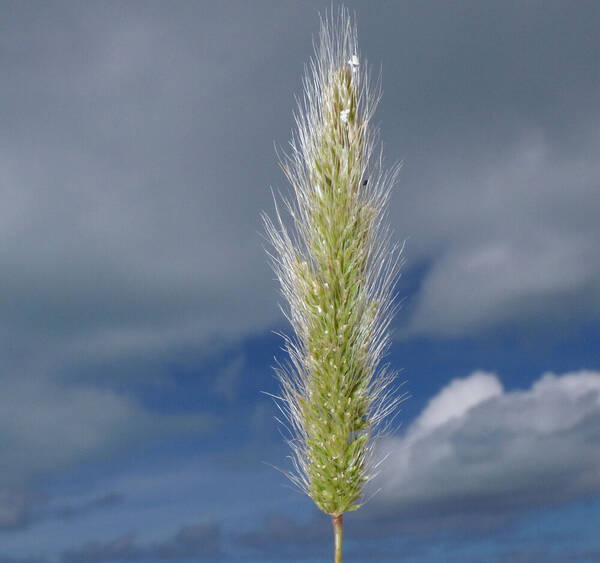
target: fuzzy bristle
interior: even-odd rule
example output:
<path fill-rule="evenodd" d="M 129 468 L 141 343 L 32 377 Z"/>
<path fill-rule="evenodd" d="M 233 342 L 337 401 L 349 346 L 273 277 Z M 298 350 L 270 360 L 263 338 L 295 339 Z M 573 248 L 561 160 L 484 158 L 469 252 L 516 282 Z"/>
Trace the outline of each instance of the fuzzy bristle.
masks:
<path fill-rule="evenodd" d="M 293 198 L 284 202 L 291 219 L 287 227 L 278 208 L 275 222 L 263 214 L 274 269 L 289 307 L 284 311 L 296 335 L 285 339 L 290 361 L 276 368 L 281 385 L 280 407 L 291 430 L 294 470 L 290 476 L 326 514 L 337 515 L 359 507 L 364 485 L 373 475 L 374 443 L 383 422 L 402 398 L 391 388 L 396 375 L 381 363 L 389 344 L 389 325 L 396 308 L 394 290 L 401 263 L 401 249 L 392 243 L 390 232 L 384 221 L 386 202 L 399 170 L 399 165 L 384 173 L 379 150 L 376 155 L 377 133 L 370 123 L 381 92 L 377 84 L 374 88 L 358 51 L 356 24 L 344 8 L 322 18 L 319 43 L 305 75 L 303 96 L 295 117 L 297 131 L 281 164 L 293 188 Z"/>

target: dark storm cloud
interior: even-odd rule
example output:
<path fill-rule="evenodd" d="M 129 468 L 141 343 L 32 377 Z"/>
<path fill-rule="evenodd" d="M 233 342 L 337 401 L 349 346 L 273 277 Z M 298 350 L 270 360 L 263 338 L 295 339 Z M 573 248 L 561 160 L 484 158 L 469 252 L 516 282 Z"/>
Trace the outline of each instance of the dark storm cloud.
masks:
<path fill-rule="evenodd" d="M 139 561 L 185 561 L 195 558 L 213 560 L 221 555 L 221 533 L 219 528 L 214 524 L 183 525 L 173 536 L 161 542 L 150 545 L 143 545 L 136 542 L 134 534 L 125 534 L 107 542 L 97 541 L 90 541 L 65 553 L 61 559 L 61 563 L 88 563 Z"/>
<path fill-rule="evenodd" d="M 600 21 L 600 7 L 594 2 L 579 3 L 576 10 L 560 2 L 462 2 L 426 3 L 397 6 L 384 18 L 379 10 L 366 13 L 360 18 L 364 49 L 372 60 L 382 60 L 385 91 L 379 116 L 388 154 L 400 154 L 406 161 L 389 216 L 400 237 L 409 236 L 407 251 L 408 267 L 424 262 L 429 265 L 417 295 L 408 296 L 415 312 L 404 334 L 462 335 L 504 324 L 546 322 L 570 323 L 597 317 L 600 310 L 600 263 L 594 250 L 600 237 L 594 211 L 599 208 L 600 171 L 596 156 L 600 147 L 598 128 L 600 121 L 600 74 L 595 58 L 600 46 L 594 29 Z M 378 37 L 369 36 L 368 29 L 378 27 Z"/>
<path fill-rule="evenodd" d="M 96 357 L 132 356 L 141 349 L 154 356 L 200 345 L 213 335 L 234 338 L 266 327 L 278 319 L 274 289 L 261 245 L 258 211 L 271 208 L 268 184 L 286 186 L 276 166 L 272 143 L 286 145 L 292 123 L 293 93 L 298 93 L 302 66 L 310 54 L 310 37 L 317 29 L 317 10 L 327 8 L 326 2 L 263 4 L 222 5 L 145 3 L 137 5 L 11 5 L 1 23 L 2 106 L 0 240 L 3 342 L 7 361 L 35 366 L 44 359 L 57 369 L 69 362 L 85 363 Z M 355 1 L 362 47 L 372 62 L 383 67 L 385 93 L 378 116 L 390 161 L 402 157 L 406 162 L 389 215 L 399 238 L 410 237 L 407 251 L 408 267 L 423 262 L 431 264 L 419 292 L 411 297 L 416 311 L 408 333 L 462 333 L 502 323 L 545 317 L 575 319 L 598 315 L 600 264 L 593 249 L 600 236 L 595 218 L 600 173 L 597 166 L 600 80 L 597 64 L 599 7 L 596 3 L 528 2 L 483 3 L 465 2 L 379 5 L 375 11 Z"/>
<path fill-rule="evenodd" d="M 144 4 L 143 8 L 110 6 L 14 7 L 2 23 L 2 67 L 5 84 L 0 99 L 6 118 L 2 142 L 2 237 L 0 246 L 3 268 L 1 291 L 9 297 L 2 305 L 3 325 L 11 327 L 9 351 L 18 357 L 28 352 L 71 355 L 84 352 L 114 355 L 120 351 L 197 342 L 213 334 L 235 335 L 271 321 L 276 308 L 263 289 L 270 277 L 257 234 L 260 202 L 269 202 L 268 176 L 277 170 L 273 155 L 272 105 L 263 98 L 263 77 L 277 67 L 287 20 L 299 8 L 281 7 L 268 14 L 240 4 L 234 17 L 213 7 L 180 5 L 167 11 L 162 4 Z M 269 89 L 280 94 L 279 107 L 288 106 L 292 94 L 279 82 L 286 73 L 279 70 Z"/>
<path fill-rule="evenodd" d="M 2 437 L 14 446 L 3 459 L 2 480 L 20 479 L 123 444 L 123 427 L 129 437 L 145 438 L 163 426 L 130 396 L 89 385 L 71 385 L 73 378 L 57 380 L 66 371 L 76 376 L 91 364 L 101 382 L 157 373 L 156 359 L 217 346 L 215 334 L 226 338 L 267 327 L 277 307 L 266 291 L 258 291 L 270 277 L 255 231 L 259 220 L 255 197 L 268 202 L 267 178 L 275 168 L 269 123 L 275 107 L 264 99 L 258 78 L 279 66 L 277 44 L 292 37 L 285 24 L 297 8 L 283 5 L 268 14 L 240 4 L 236 19 L 214 7 L 200 5 L 165 8 L 163 4 L 84 6 L 59 3 L 52 6 L 12 4 L 0 23 L 0 61 L 4 86 L 0 92 L 3 124 L 0 140 L 0 261 L 2 265 L 0 314 Z M 290 94 L 276 80 L 270 89 L 280 91 L 287 117 Z M 247 170 L 258 162 L 259 175 Z M 267 173 L 261 150 L 268 154 Z M 255 34 L 259 22 L 266 28 Z"/>

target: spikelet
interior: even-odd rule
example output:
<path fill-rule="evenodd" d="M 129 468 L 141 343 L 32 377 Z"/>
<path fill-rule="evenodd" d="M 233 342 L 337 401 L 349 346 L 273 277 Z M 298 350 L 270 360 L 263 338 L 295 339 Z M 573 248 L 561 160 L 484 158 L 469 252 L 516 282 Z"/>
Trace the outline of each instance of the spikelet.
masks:
<path fill-rule="evenodd" d="M 284 337 L 290 361 L 275 367 L 282 388 L 277 400 L 291 434 L 294 471 L 287 474 L 325 513 L 336 516 L 359 507 L 364 484 L 374 476 L 373 448 L 382 423 L 402 399 L 391 389 L 395 376 L 381 361 L 389 345 L 388 327 L 396 308 L 394 289 L 401 263 L 401 248 L 391 243 L 389 230 L 383 220 L 389 193 L 399 170 L 399 165 L 384 173 L 380 149 L 376 155 L 377 133 L 370 124 L 380 93 L 379 85 L 372 87 L 370 76 L 358 54 L 356 25 L 344 7 L 321 20 L 320 36 L 314 59 L 308 64 L 303 83 L 304 91 L 295 118 L 297 133 L 292 137 L 290 153 L 282 158 L 282 167 L 293 188 L 293 200 L 283 201 L 291 219 L 287 227 L 277 207 L 275 222 L 263 213 L 266 232 L 272 247 L 268 253 L 289 309 L 283 311 L 295 331 L 295 337 Z"/>

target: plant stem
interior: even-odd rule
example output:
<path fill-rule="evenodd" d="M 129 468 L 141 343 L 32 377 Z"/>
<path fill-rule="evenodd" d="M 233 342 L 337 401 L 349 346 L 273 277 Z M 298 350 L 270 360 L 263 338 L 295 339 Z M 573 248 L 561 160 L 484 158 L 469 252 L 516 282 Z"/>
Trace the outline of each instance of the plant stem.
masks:
<path fill-rule="evenodd" d="M 334 530 L 334 563 L 342 563 L 342 547 L 343 525 L 343 514 L 336 516 L 332 516 L 332 522 Z"/>

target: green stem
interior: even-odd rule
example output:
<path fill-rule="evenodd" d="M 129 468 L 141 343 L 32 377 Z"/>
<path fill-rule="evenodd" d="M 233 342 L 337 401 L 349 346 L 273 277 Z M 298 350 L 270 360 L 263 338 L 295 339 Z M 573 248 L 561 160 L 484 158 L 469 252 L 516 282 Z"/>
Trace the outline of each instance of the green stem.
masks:
<path fill-rule="evenodd" d="M 342 547 L 343 525 L 343 514 L 336 516 L 332 515 L 332 522 L 334 530 L 334 563 L 342 563 Z"/>

